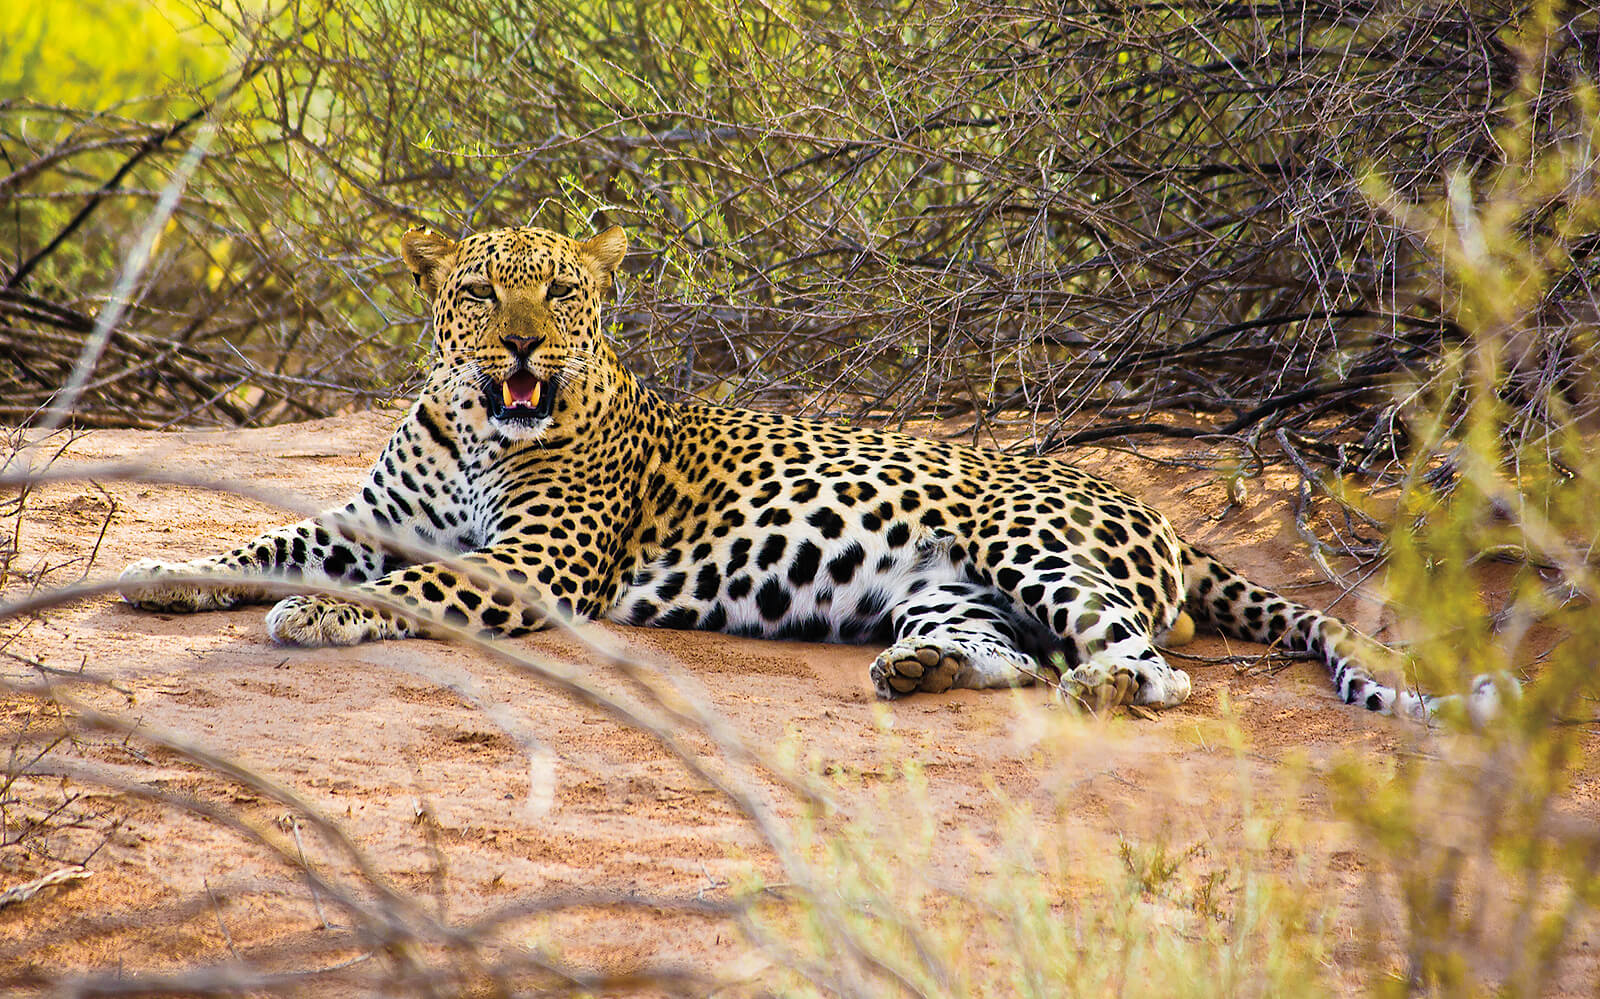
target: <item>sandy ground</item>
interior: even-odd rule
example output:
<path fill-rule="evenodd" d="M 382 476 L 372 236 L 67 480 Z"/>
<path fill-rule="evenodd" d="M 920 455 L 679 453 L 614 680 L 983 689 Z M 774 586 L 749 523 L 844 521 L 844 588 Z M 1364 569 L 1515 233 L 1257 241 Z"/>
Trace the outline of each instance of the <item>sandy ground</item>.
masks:
<path fill-rule="evenodd" d="M 425 640 L 312 651 L 277 648 L 266 639 L 261 608 L 188 616 L 147 614 L 100 596 L 3 625 L 5 678 L 35 684 L 45 668 L 93 673 L 113 685 L 75 687 L 75 699 L 140 727 L 178 735 L 265 773 L 338 822 L 387 883 L 449 919 L 468 919 L 505 904 L 573 890 L 718 900 L 752 870 L 783 877 L 749 822 L 653 739 L 475 652 Z M 865 670 L 875 650 L 596 625 L 589 630 L 643 659 L 687 671 L 738 734 L 755 746 L 784 745 L 825 772 L 853 774 L 842 793 L 896 770 L 907 753 L 923 762 L 932 820 L 977 845 L 997 839 L 1001 802 L 1067 801 L 1076 834 L 1112 855 L 1123 837 L 1164 836 L 1181 846 L 1236 821 L 1231 795 L 1241 766 L 1265 788 L 1291 762 L 1313 774 L 1296 807 L 1313 823 L 1329 814 L 1318 768 L 1347 753 L 1383 760 L 1417 738 L 1392 721 L 1338 705 L 1320 668 L 1297 662 L 1275 671 L 1189 662 L 1194 698 L 1157 718 L 1078 722 L 1059 760 L 1040 748 L 1036 720 L 1060 715 L 1043 691 L 922 695 L 884 707 L 873 699 Z M 112 789 L 71 781 L 27 793 L 65 801 L 62 828 L 26 826 L 26 809 L 10 810 L 6 837 L 27 843 L 0 852 L 0 889 L 93 854 L 88 882 L 0 911 L 0 969 L 107 973 L 190 969 L 241 957 L 266 966 L 315 951 L 342 916 L 261 846 L 222 823 Z M 177 560 L 223 549 L 287 518 L 279 508 L 192 488 L 109 482 L 48 485 L 28 497 L 8 599 L 87 577 L 104 580 L 141 555 Z M 399 414 L 389 411 L 254 431 L 215 433 L 94 432 L 74 440 L 54 466 L 144 456 L 155 469 L 214 477 L 331 504 L 355 484 Z M 1217 473 L 1156 464 L 1114 452 L 1086 450 L 1076 460 L 1164 509 L 1184 535 L 1259 580 L 1381 632 L 1384 620 L 1377 601 L 1323 583 L 1289 522 L 1290 493 L 1256 481 L 1244 506 L 1230 509 Z M 725 922 L 693 914 L 583 909 L 541 925 L 575 966 L 606 970 L 673 960 L 760 975 L 760 960 Z M 320 862 L 330 849 L 270 798 L 139 739 L 94 734 L 55 748 L 56 757 L 228 809 L 281 848 Z M 512 641 L 513 648 L 576 663 L 607 690 L 627 689 L 569 637 L 546 634 Z M 1360 850 L 1347 841 L 1328 842 L 1317 876 L 1354 899 L 1367 882 Z M 50 724 L 37 702 L 11 696 L 0 729 L 7 741 Z M 1204 657 L 1260 650 L 1205 637 L 1183 651 Z M 1242 758 L 1220 742 L 1229 705 L 1245 738 Z M 1592 781 L 1575 789 L 1575 809 L 1600 816 Z M 1571 961 L 1569 981 L 1593 981 L 1592 959 Z M 360 950 L 328 944 L 321 960 L 331 964 Z M 1369 932 L 1349 906 L 1347 938 Z M 982 874 L 982 862 L 967 859 L 950 876 Z M 777 795 L 779 814 L 793 817 L 796 806 Z"/>

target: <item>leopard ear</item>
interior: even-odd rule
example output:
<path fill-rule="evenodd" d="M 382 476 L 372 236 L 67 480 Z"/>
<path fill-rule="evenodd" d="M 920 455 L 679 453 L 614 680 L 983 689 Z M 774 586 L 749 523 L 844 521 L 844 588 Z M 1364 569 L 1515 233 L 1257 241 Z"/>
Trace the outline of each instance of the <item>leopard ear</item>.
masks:
<path fill-rule="evenodd" d="M 627 238 L 623 229 L 615 224 L 580 244 L 580 252 L 594 262 L 608 285 L 610 277 L 625 256 L 628 246 Z"/>
<path fill-rule="evenodd" d="M 415 284 L 430 301 L 434 298 L 442 282 L 454 266 L 458 244 L 454 241 L 425 229 L 415 228 L 404 234 L 401 241 L 402 254 L 413 275 Z"/>

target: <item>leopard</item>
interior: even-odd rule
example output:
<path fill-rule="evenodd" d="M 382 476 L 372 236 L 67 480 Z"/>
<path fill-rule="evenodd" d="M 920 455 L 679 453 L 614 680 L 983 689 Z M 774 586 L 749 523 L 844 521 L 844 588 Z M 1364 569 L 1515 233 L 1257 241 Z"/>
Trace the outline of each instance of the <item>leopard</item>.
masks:
<path fill-rule="evenodd" d="M 137 560 L 117 580 L 122 597 L 144 611 L 193 612 L 272 602 L 265 629 L 279 645 L 313 647 L 473 632 L 493 640 L 586 619 L 762 638 L 882 646 L 867 672 L 878 698 L 1051 682 L 1066 696 L 1158 709 L 1176 707 L 1191 696 L 1191 678 L 1163 655 L 1203 626 L 1227 636 L 1302 654 L 1325 666 L 1338 700 L 1376 712 L 1427 719 L 1450 700 L 1382 682 L 1367 668 L 1372 643 L 1344 622 L 1258 585 L 1179 536 L 1163 513 L 1062 459 L 663 395 L 628 370 L 605 333 L 602 316 L 629 245 L 623 229 L 614 226 L 582 239 L 534 227 L 501 228 L 452 238 L 424 228 L 404 233 L 399 251 L 432 318 L 432 358 L 423 387 L 349 501 L 213 556 L 178 562 Z M 284 594 L 284 586 L 308 579 L 341 588 Z M 1479 677 L 1467 696 L 1493 700 L 1497 687 Z M 454 558 L 419 558 L 418 550 L 452 552 Z"/>

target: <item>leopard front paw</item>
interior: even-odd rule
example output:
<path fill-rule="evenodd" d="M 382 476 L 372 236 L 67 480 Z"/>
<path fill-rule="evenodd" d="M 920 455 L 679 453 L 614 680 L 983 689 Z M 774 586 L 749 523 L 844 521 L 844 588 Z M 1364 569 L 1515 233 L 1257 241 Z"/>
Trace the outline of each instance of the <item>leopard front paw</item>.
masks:
<path fill-rule="evenodd" d="M 280 601 L 267 613 L 266 620 L 268 634 L 276 643 L 304 647 L 345 646 L 394 637 L 405 637 L 405 633 L 377 611 L 345 600 L 321 595 L 295 595 Z"/>
<path fill-rule="evenodd" d="M 903 697 L 919 690 L 936 693 L 944 692 L 953 685 L 958 674 L 966 664 L 966 657 L 958 651 L 945 650 L 933 645 L 910 641 L 896 643 L 879 655 L 871 667 L 870 674 L 878 697 L 885 700 Z"/>
<path fill-rule="evenodd" d="M 141 559 L 126 568 L 118 579 L 119 592 L 127 602 L 144 610 L 181 613 L 227 609 L 259 599 L 261 588 L 231 583 L 207 584 L 177 581 L 173 578 L 215 573 L 216 568 L 192 563 L 167 563 L 151 559 Z"/>

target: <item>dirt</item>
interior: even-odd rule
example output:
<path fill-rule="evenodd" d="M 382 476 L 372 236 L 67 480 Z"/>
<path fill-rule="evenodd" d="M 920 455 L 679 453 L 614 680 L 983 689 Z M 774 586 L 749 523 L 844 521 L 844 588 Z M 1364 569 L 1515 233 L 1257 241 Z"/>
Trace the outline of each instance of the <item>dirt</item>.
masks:
<path fill-rule="evenodd" d="M 504 905 L 570 891 L 717 901 L 754 872 L 778 881 L 785 875 L 745 816 L 652 738 L 477 651 L 424 640 L 310 651 L 276 647 L 265 636 L 262 607 L 189 616 L 144 613 L 104 594 L 3 623 L 0 671 L 12 683 L 56 682 L 83 711 L 94 708 L 141 730 L 178 735 L 286 786 L 340 826 L 385 883 L 452 921 L 474 918 Z M 1111 857 L 1125 838 L 1165 836 L 1180 846 L 1237 820 L 1239 774 L 1266 787 L 1289 771 L 1312 775 L 1295 810 L 1332 830 L 1323 772 L 1337 758 L 1384 760 L 1432 736 L 1336 703 L 1322 669 L 1301 661 L 1277 668 L 1184 661 L 1196 685 L 1191 701 L 1154 718 L 1071 721 L 1065 742 L 1034 723 L 1062 715 L 1045 689 L 920 695 L 888 706 L 874 700 L 865 670 L 876 650 L 593 624 L 584 631 L 646 662 L 685 672 L 738 735 L 755 747 L 778 747 L 834 776 L 848 812 L 851 793 L 897 772 L 908 756 L 921 761 L 932 820 L 977 845 L 998 841 L 1003 811 L 1017 803 L 1067 801 L 1074 833 Z M 322 928 L 346 918 L 332 901 L 318 897 L 272 850 L 331 864 L 332 848 L 280 801 L 137 736 L 97 732 L 53 749 L 54 757 L 224 808 L 251 830 L 77 778 L 29 792 L 65 800 L 66 828 L 26 827 L 13 806 L 6 834 L 27 846 L 0 851 L 0 890 L 91 854 L 89 881 L 0 911 L 0 966 L 13 974 L 179 971 L 249 957 L 258 967 L 360 959 L 359 951 Z M 218 551 L 290 518 L 278 507 L 197 488 L 104 480 L 44 485 L 28 497 L 6 599 L 85 578 L 106 581 L 137 557 L 180 559 Z M 1230 505 L 1223 475 L 1092 448 L 1073 458 L 1165 510 L 1183 535 L 1255 578 L 1382 636 L 1389 620 L 1370 587 L 1343 595 L 1304 554 L 1287 480 L 1252 480 L 1243 504 Z M 341 499 L 359 479 L 400 413 L 385 411 L 260 430 L 211 433 L 94 432 L 67 443 L 53 470 L 137 457 L 152 470 L 242 483 L 316 506 Z M 574 967 L 618 970 L 664 960 L 717 968 L 759 968 L 761 958 L 722 920 L 696 913 L 591 907 L 555 916 L 539 929 Z M 1331 832 L 1318 877 L 1351 900 L 1342 914 L 1350 938 L 1371 932 L 1355 901 L 1370 879 L 1360 849 Z M 512 649 L 574 664 L 600 688 L 636 701 L 627 684 L 569 636 L 548 633 L 510 641 Z M 12 695 L 0 735 L 48 729 L 54 710 Z M 1183 652 L 1210 657 L 1263 650 L 1203 636 Z M 1600 815 L 1593 787 L 1579 786 L 1572 807 L 1587 822 Z M 786 819 L 800 811 L 767 777 L 756 782 Z M 949 876 L 982 875 L 981 849 L 964 853 Z M 1576 959 L 1569 970 L 1575 981 L 1593 980 L 1593 961 Z M 1243 733 L 1243 753 L 1228 748 L 1226 717 Z M 98 683 L 73 685 L 62 672 L 93 674 Z"/>

